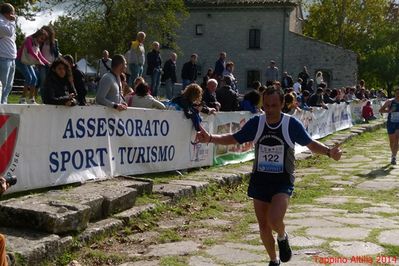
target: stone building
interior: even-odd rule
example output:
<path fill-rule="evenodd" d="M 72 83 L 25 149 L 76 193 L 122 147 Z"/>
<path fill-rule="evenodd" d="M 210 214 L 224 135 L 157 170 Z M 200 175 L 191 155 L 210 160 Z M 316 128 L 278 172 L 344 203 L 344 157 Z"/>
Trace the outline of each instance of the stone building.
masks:
<path fill-rule="evenodd" d="M 255 79 L 265 83 L 265 70 L 271 60 L 275 61 L 280 71 L 280 76 L 285 69 L 295 79 L 304 66 L 308 67 L 309 74 L 313 79 L 316 72 L 322 70 L 330 88 L 357 84 L 357 55 L 352 51 L 327 43 L 303 36 L 302 31 L 303 16 L 301 6 L 294 0 L 185 0 L 189 11 L 189 16 L 182 24 L 178 31 L 177 43 L 182 52 L 178 61 L 178 73 L 179 77 L 182 64 L 189 60 L 191 54 L 195 52 L 199 55 L 200 75 L 198 82 L 202 81 L 202 77 L 209 67 L 213 68 L 220 51 L 227 51 L 227 58 L 235 63 L 235 75 L 239 82 L 240 91 L 245 91 Z"/>

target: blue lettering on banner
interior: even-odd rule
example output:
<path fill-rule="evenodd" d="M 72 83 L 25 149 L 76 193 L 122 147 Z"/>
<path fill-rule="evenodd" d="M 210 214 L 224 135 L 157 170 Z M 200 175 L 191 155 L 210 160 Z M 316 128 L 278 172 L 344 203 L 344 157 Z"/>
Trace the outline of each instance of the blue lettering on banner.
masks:
<path fill-rule="evenodd" d="M 342 111 L 341 114 L 341 119 L 342 121 L 346 121 L 349 120 L 349 116 L 348 112 Z"/>
<path fill-rule="evenodd" d="M 148 137 L 168 136 L 170 128 L 168 120 L 152 120 L 130 119 L 101 118 L 88 118 L 90 119 L 80 118 L 75 121 L 71 118 L 67 122 L 62 139 L 70 139 L 90 137 L 101 137 L 108 136 L 112 137 L 114 136 L 121 137 L 125 136 Z"/>
<path fill-rule="evenodd" d="M 61 172 L 66 172 L 67 168 L 71 167 L 76 170 L 87 169 L 89 168 L 101 166 L 101 167 L 105 166 L 105 157 L 108 153 L 107 148 L 99 148 L 92 150 L 94 149 L 77 150 L 73 152 L 69 151 L 51 152 L 49 156 L 50 168 L 50 173 Z"/>
<path fill-rule="evenodd" d="M 118 151 L 119 159 L 119 163 L 122 165 L 126 164 L 141 163 L 147 163 L 164 162 L 173 161 L 175 154 L 175 148 L 172 144 L 171 146 L 166 145 L 164 146 L 158 146 L 136 147 L 119 147 Z"/>
<path fill-rule="evenodd" d="M 89 149 L 70 151 L 51 152 L 49 156 L 49 167 L 51 173 L 71 171 L 71 169 L 76 170 L 88 169 L 95 167 L 105 167 L 106 155 L 108 155 L 108 150 L 105 148 L 97 148 L 95 149 Z M 117 152 L 119 157 L 118 161 L 120 165 L 129 164 L 138 164 L 162 162 L 169 162 L 174 160 L 176 151 L 175 146 L 171 145 L 166 145 L 164 146 L 129 147 L 119 147 Z"/>

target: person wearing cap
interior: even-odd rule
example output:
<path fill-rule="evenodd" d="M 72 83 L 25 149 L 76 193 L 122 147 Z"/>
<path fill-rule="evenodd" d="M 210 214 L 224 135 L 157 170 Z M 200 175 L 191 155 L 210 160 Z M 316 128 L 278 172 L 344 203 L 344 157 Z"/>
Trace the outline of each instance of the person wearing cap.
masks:
<path fill-rule="evenodd" d="M 276 66 L 276 64 L 274 60 L 271 60 L 269 65 L 266 70 L 265 73 L 266 86 L 268 86 L 272 85 L 274 81 L 279 80 L 279 70 Z"/>

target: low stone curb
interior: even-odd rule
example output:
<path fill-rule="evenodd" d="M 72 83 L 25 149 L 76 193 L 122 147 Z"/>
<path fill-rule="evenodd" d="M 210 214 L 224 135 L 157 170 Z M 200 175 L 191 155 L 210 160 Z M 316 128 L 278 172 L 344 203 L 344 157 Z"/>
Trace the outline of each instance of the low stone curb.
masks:
<path fill-rule="evenodd" d="M 211 173 L 208 171 L 200 171 L 183 180 L 179 179 L 170 181 L 164 184 L 159 184 L 153 185 L 151 180 L 140 178 L 133 178 L 138 182 L 148 182 L 149 184 L 145 186 L 139 186 L 135 194 L 141 195 L 147 193 L 157 193 L 166 196 L 166 199 L 160 202 L 160 204 L 173 204 L 178 200 L 182 198 L 194 195 L 208 188 L 212 183 L 221 186 L 236 185 L 242 183 L 245 177 L 250 175 L 252 168 L 247 166 L 244 169 L 226 170 L 220 173 Z M 37 265 L 44 260 L 56 258 L 73 247 L 73 240 L 71 236 L 61 237 L 55 234 L 33 233 L 36 234 L 36 239 L 31 237 L 32 232 L 26 233 L 16 229 L 4 228 L 0 228 L 0 231 L 6 235 L 8 249 L 16 253 L 21 260 L 18 265 Z M 79 234 L 76 238 L 79 242 L 87 244 L 92 242 L 99 238 L 110 234 L 115 231 L 123 228 L 132 219 L 147 211 L 153 210 L 159 205 L 153 204 L 146 204 L 148 205 L 135 206 L 113 215 L 113 218 L 109 218 L 88 224 L 87 228 Z M 384 126 L 385 122 L 378 121 L 372 124 L 359 125 L 354 127 L 347 133 L 338 133 L 333 138 L 326 142 L 327 145 L 341 144 L 362 133 L 374 131 Z M 296 160 L 303 160 L 313 156 L 309 151 L 296 155 Z M 128 181 L 133 177 L 123 177 Z M 114 182 L 121 182 L 121 179 Z"/>

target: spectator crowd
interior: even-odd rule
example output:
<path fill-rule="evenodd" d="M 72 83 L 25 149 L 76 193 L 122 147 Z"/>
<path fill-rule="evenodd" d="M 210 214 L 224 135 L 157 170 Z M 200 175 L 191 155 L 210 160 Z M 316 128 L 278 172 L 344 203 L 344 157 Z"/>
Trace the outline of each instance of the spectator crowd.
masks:
<path fill-rule="evenodd" d="M 199 126 L 199 112 L 211 114 L 221 111 L 249 111 L 253 113 L 262 112 L 261 94 L 270 85 L 285 91 L 285 103 L 284 112 L 291 113 L 298 111 L 312 111 L 315 107 L 328 108 L 328 104 L 336 104 L 347 103 L 354 100 L 365 101 L 372 98 L 381 98 L 385 96 L 382 90 L 367 90 L 363 79 L 356 87 L 330 88 L 324 79 L 322 71 L 317 71 L 313 78 L 305 66 L 295 79 L 285 70 L 281 76 L 275 61 L 271 60 L 264 73 L 264 86 L 258 80 L 244 95 L 240 94 L 237 79 L 234 74 L 235 65 L 233 61 L 229 60 L 226 52 L 221 52 L 215 63 L 214 69 L 210 68 L 204 76 L 201 83 L 197 83 L 199 78 L 198 54 L 193 53 L 183 65 L 180 77 L 181 87 L 177 86 L 179 79 L 176 70 L 177 53 L 172 52 L 164 63 L 160 53 L 160 43 L 156 41 L 151 42 L 151 51 L 146 53 L 145 44 L 147 35 L 139 31 L 124 55 L 118 54 L 111 56 L 105 49 L 97 63 L 96 103 L 121 111 L 131 107 L 183 110 L 187 118 L 192 119 L 195 126 Z M 62 56 L 53 28 L 49 26 L 44 26 L 33 34 L 25 38 L 18 50 L 15 43 L 16 35 L 16 21 L 15 10 L 11 4 L 3 3 L 0 7 L 0 80 L 2 84 L 1 97 L 1 104 L 7 104 L 12 87 L 16 68 L 24 76 L 24 87 L 19 103 L 24 104 L 36 104 L 38 91 L 44 104 L 72 106 L 79 105 L 87 105 L 86 96 L 88 87 L 95 87 L 77 67 L 72 56 L 67 54 Z M 369 103 L 363 112 L 365 120 L 373 119 L 374 115 Z M 161 87 L 165 98 L 160 99 Z"/>

